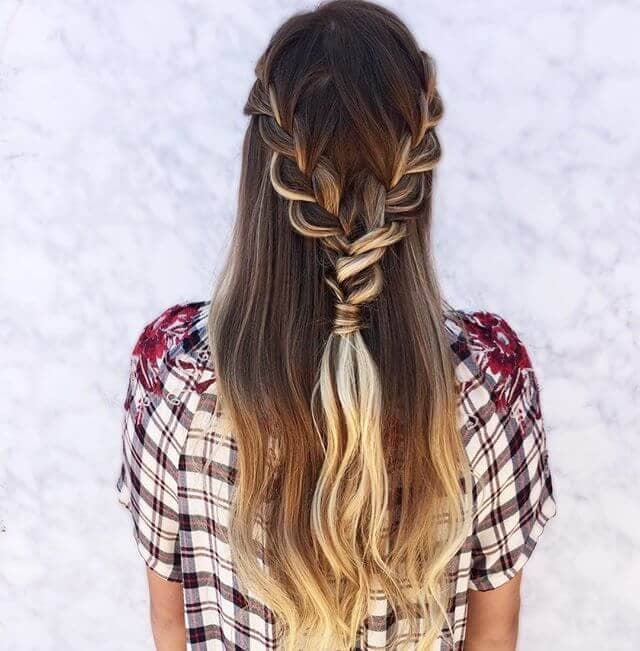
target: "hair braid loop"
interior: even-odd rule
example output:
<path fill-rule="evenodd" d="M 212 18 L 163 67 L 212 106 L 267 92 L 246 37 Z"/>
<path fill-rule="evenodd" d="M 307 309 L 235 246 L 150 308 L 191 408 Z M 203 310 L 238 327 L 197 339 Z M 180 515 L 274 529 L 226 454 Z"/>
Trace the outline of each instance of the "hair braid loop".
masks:
<path fill-rule="evenodd" d="M 426 138 L 412 148 L 412 137 L 407 133 L 396 159 L 391 187 L 400 189 L 394 194 L 387 191 L 384 185 L 368 171 L 363 171 L 352 189 L 360 198 L 342 205 L 343 191 L 335 167 L 327 157 L 320 154 L 313 169 L 306 175 L 300 167 L 303 157 L 295 138 L 283 128 L 281 115 L 273 88 L 257 80 L 252 90 L 249 103 L 252 112 L 259 116 L 259 130 L 264 142 L 271 150 L 270 179 L 276 192 L 289 201 L 289 217 L 292 228 L 301 235 L 320 239 L 335 271 L 324 279 L 336 296 L 333 333 L 345 336 L 364 327 L 360 317 L 362 304 L 373 302 L 382 290 L 384 282 L 379 263 L 388 247 L 403 239 L 407 232 L 406 225 L 397 220 L 386 221 L 385 212 L 402 213 L 420 204 L 425 188 L 420 183 L 409 186 L 402 179 L 436 165 L 437 158 L 430 155 L 434 147 L 425 145 Z M 349 238 L 358 219 L 364 226 L 364 233 L 353 239 Z M 424 101 L 423 115 L 428 111 Z M 421 124 L 429 125 L 426 117 Z"/>

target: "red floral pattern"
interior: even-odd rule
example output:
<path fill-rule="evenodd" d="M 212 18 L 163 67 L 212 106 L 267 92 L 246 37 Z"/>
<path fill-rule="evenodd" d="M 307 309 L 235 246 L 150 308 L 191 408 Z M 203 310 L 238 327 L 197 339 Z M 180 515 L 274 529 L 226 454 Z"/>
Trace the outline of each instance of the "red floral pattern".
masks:
<path fill-rule="evenodd" d="M 179 344 L 189 332 L 194 318 L 198 311 L 198 306 L 191 304 L 179 304 L 170 309 L 164 311 L 160 316 L 145 327 L 132 352 L 132 369 L 145 391 L 158 395 L 162 395 L 162 379 L 159 372 L 167 352 Z"/>
<path fill-rule="evenodd" d="M 494 389 L 494 400 L 498 408 L 503 410 L 516 401 L 526 386 L 525 377 L 532 369 L 531 362 L 525 347 L 514 331 L 504 319 L 494 313 L 483 311 L 477 311 L 469 314 L 466 321 L 467 331 L 469 338 L 469 346 L 477 355 L 480 369 L 484 372 L 488 371 L 497 380 Z"/>

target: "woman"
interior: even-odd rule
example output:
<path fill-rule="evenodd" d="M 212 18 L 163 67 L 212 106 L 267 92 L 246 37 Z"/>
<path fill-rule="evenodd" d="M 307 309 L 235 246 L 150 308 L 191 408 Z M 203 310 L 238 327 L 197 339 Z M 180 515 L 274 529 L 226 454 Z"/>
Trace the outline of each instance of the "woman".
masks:
<path fill-rule="evenodd" d="M 524 344 L 505 320 L 494 313 L 456 311 L 441 297 L 430 253 L 432 177 L 441 152 L 435 129 L 443 113 L 432 62 L 394 13 L 368 2 L 337 0 L 292 17 L 276 32 L 260 60 L 245 110 L 250 119 L 244 143 L 238 213 L 229 256 L 212 299 L 170 307 L 146 326 L 133 350 L 125 409 L 122 468 L 117 484 L 121 500 L 132 512 L 138 549 L 147 563 L 153 633 L 158 650 L 199 649 L 346 649 L 513 650 L 516 645 L 521 572 L 555 507 L 537 381 Z"/>

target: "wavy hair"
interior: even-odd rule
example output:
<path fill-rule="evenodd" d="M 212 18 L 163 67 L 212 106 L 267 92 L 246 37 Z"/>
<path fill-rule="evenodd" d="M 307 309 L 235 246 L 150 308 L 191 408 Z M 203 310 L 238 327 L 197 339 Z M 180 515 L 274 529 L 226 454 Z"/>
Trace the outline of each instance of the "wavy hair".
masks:
<path fill-rule="evenodd" d="M 443 319 L 454 312 L 441 296 L 430 251 L 431 201 L 434 170 L 442 154 L 435 128 L 444 112 L 435 82 L 435 65 L 395 14 L 377 4 L 356 0 L 335 0 L 291 17 L 275 32 L 255 68 L 256 77 L 244 109 L 249 121 L 244 141 L 237 216 L 227 260 L 213 293 L 207 329 L 221 407 L 232 426 L 237 448 L 237 466 L 228 539 L 239 578 L 274 612 L 278 639 L 286 649 L 348 649 L 354 646 L 372 594 L 383 590 L 398 619 L 409 620 L 410 637 L 393 641 L 394 649 L 411 640 L 424 650 L 439 636 L 453 592 L 448 567 L 466 537 L 469 520 L 470 472 L 457 419 L 458 388 Z"/>

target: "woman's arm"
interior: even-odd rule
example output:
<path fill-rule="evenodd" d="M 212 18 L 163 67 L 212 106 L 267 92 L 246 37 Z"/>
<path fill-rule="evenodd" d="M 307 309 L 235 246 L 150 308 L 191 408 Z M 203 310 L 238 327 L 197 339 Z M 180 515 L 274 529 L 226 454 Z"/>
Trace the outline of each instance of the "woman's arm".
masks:
<path fill-rule="evenodd" d="M 183 586 L 181 582 L 165 580 L 152 570 L 147 568 L 150 608 L 150 618 L 156 651 L 186 651 L 186 635 L 184 615 Z"/>
<path fill-rule="evenodd" d="M 475 590 L 468 590 L 468 614 L 466 639 L 463 651 L 515 651 L 518 633 L 520 598 L 521 570 L 514 577 L 498 588 L 483 591 Z"/>

